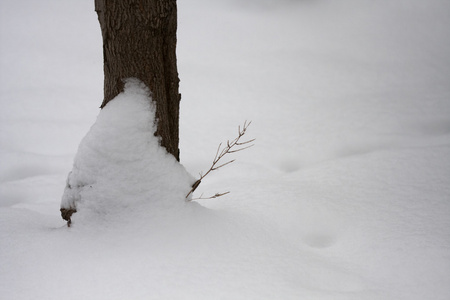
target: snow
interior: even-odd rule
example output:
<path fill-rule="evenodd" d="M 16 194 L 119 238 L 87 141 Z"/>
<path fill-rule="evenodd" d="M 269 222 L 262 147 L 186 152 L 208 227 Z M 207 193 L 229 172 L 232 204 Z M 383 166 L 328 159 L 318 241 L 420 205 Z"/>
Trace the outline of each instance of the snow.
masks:
<path fill-rule="evenodd" d="M 192 0 L 179 2 L 178 59 L 182 98 L 180 125 L 181 166 L 157 147 L 151 133 L 154 129 L 148 92 L 136 83 L 104 109 L 99 109 L 103 94 L 101 34 L 92 1 L 67 2 L 52 0 L 38 3 L 10 1 L 0 3 L 0 299 L 234 299 L 450 299 L 450 4 L 445 0 L 375 1 L 364 0 L 318 1 L 226 0 L 216 1 Z M 205 177 L 194 196 L 232 191 L 224 197 L 185 203 L 183 192 L 193 180 L 184 170 L 195 176 L 209 167 L 219 143 L 235 137 L 244 120 L 253 120 L 246 135 L 257 140 L 253 148 L 234 154 L 235 162 Z M 94 194 L 84 185 L 85 201 L 74 216 L 74 225 L 68 229 L 58 212 L 70 170 L 73 180 L 80 180 L 107 194 Z"/>
<path fill-rule="evenodd" d="M 163 206 L 176 205 L 184 202 L 187 194 L 195 180 L 180 164 L 159 145 L 159 139 L 154 135 L 156 131 L 156 122 L 155 117 L 156 107 L 151 98 L 151 92 L 142 82 L 134 78 L 127 78 L 125 82 L 124 91 L 109 102 L 107 106 L 101 110 L 95 123 L 81 142 L 75 159 L 73 169 L 68 175 L 67 184 L 62 198 L 61 207 L 67 209 L 76 209 L 76 213 L 71 221 L 83 223 L 90 223 L 99 218 L 135 218 L 127 214 L 128 210 L 137 210 L 142 211 L 149 202 L 153 204 L 158 203 Z M 79 217 L 83 216 L 80 222 Z"/>

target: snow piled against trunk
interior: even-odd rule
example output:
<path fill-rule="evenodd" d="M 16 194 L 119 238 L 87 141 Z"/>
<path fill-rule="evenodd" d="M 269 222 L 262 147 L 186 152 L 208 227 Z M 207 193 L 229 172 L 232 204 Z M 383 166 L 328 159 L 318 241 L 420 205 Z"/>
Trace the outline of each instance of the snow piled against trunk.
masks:
<path fill-rule="evenodd" d="M 186 195 L 194 181 L 193 177 L 188 174 L 182 165 L 159 144 L 159 138 L 154 135 L 156 128 L 155 112 L 156 106 L 152 101 L 150 91 L 143 83 L 136 79 L 126 79 L 124 91 L 109 102 L 107 106 L 101 110 L 95 123 L 81 142 L 74 161 L 73 169 L 69 174 L 61 205 L 62 208 L 76 208 L 77 212 L 72 218 L 74 223 L 83 219 L 83 223 L 100 218 L 103 219 L 112 216 L 116 218 L 127 215 L 124 211 L 141 210 L 144 204 L 171 206 L 183 203 Z"/>

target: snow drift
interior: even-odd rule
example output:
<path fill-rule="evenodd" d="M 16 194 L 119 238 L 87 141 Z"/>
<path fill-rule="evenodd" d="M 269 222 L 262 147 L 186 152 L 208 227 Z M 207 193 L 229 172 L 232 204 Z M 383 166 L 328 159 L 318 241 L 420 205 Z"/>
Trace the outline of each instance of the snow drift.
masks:
<path fill-rule="evenodd" d="M 96 119 L 103 86 L 101 33 L 91 0 L 68 1 L 52 0 L 30 2 L 3 0 L 0 21 L 0 250 L 0 298 L 20 300 L 38 299 L 55 300 L 243 299 L 374 300 L 450 300 L 450 81 L 450 2 L 445 0 L 343 0 L 339 1 L 201 0 L 179 1 L 178 60 L 181 82 L 180 146 L 183 164 L 193 175 L 209 166 L 219 141 L 235 134 L 235 125 L 246 119 L 252 119 L 251 135 L 257 138 L 257 148 L 239 154 L 238 161 L 202 182 L 196 193 L 230 190 L 231 195 L 187 204 L 178 196 L 191 181 L 181 166 L 147 144 L 145 153 L 127 151 L 128 147 L 142 149 L 144 139 L 152 145 L 152 116 L 142 111 L 154 109 L 141 89 L 133 88 L 132 104 L 119 101 L 100 113 L 90 144 L 97 150 L 84 148 L 77 156 L 83 164 L 84 177 L 72 177 L 83 184 L 92 183 L 96 190 L 80 187 L 79 213 L 74 214 L 74 227 L 68 228 L 58 212 L 66 180 L 80 142 Z M 173 172 L 156 176 L 163 186 L 150 183 L 162 163 L 161 156 Z M 146 137 L 137 144 L 130 144 L 129 134 Z M 178 180 L 172 187 L 161 176 Z M 115 128 L 98 125 L 110 120 Z M 118 150 L 105 151 L 109 145 Z"/>
<path fill-rule="evenodd" d="M 159 138 L 154 135 L 157 124 L 155 117 L 156 107 L 151 98 L 151 92 L 143 83 L 136 79 L 126 79 L 124 91 L 108 103 L 105 108 L 101 110 L 95 123 L 81 142 L 75 158 L 73 168 L 68 177 L 66 187 L 62 198 L 61 207 L 68 209 L 76 209 L 77 213 L 72 218 L 77 221 L 87 216 L 83 221 L 107 217 L 112 215 L 116 218 L 124 215 L 124 211 L 141 210 L 143 205 L 150 204 L 154 205 L 171 206 L 182 203 L 194 180 L 186 171 L 182 165 L 159 144 Z"/>

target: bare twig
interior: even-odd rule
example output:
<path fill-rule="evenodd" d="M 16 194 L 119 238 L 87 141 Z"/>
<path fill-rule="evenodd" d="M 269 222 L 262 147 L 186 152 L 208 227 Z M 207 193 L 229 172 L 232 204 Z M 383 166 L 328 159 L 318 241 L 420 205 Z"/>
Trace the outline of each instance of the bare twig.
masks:
<path fill-rule="evenodd" d="M 251 147 L 255 144 L 251 144 L 255 139 L 250 140 L 242 142 L 240 140 L 245 133 L 251 122 L 245 121 L 243 127 L 239 126 L 238 129 L 238 136 L 231 141 L 227 140 L 226 144 L 222 149 L 222 143 L 220 143 L 218 147 L 210 169 L 204 174 L 200 173 L 200 178 L 193 184 L 191 189 L 186 196 L 187 199 L 195 190 L 200 184 L 203 178 L 205 178 L 209 173 L 229 164 L 235 161 L 234 159 L 224 163 L 219 164 L 219 162 L 225 155 L 241 151 Z M 210 199 L 219 197 L 229 193 L 228 191 L 224 193 L 217 193 L 213 196 L 205 198 L 200 197 L 198 198 L 188 200 L 188 201 L 200 199 Z"/>
<path fill-rule="evenodd" d="M 230 193 L 228 190 L 227 192 L 221 193 L 216 193 L 215 195 L 208 197 L 203 197 L 203 193 L 200 197 L 190 199 L 189 201 L 198 200 L 212 199 L 220 197 L 229 193 Z"/>

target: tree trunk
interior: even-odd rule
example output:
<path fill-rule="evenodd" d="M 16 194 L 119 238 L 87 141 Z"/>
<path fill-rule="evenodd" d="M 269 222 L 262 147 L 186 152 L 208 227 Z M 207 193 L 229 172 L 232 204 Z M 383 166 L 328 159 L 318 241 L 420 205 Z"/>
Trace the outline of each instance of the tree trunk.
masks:
<path fill-rule="evenodd" d="M 147 85 L 151 89 L 153 99 L 156 103 L 156 117 L 158 121 L 156 135 L 161 137 L 161 145 L 179 161 L 179 104 L 181 97 L 178 90 L 179 82 L 176 60 L 176 46 L 177 12 L 176 0 L 95 0 L 95 7 L 101 28 L 103 40 L 104 72 L 104 99 L 101 105 L 101 109 L 124 89 L 123 79 L 132 77 L 137 78 Z"/>

